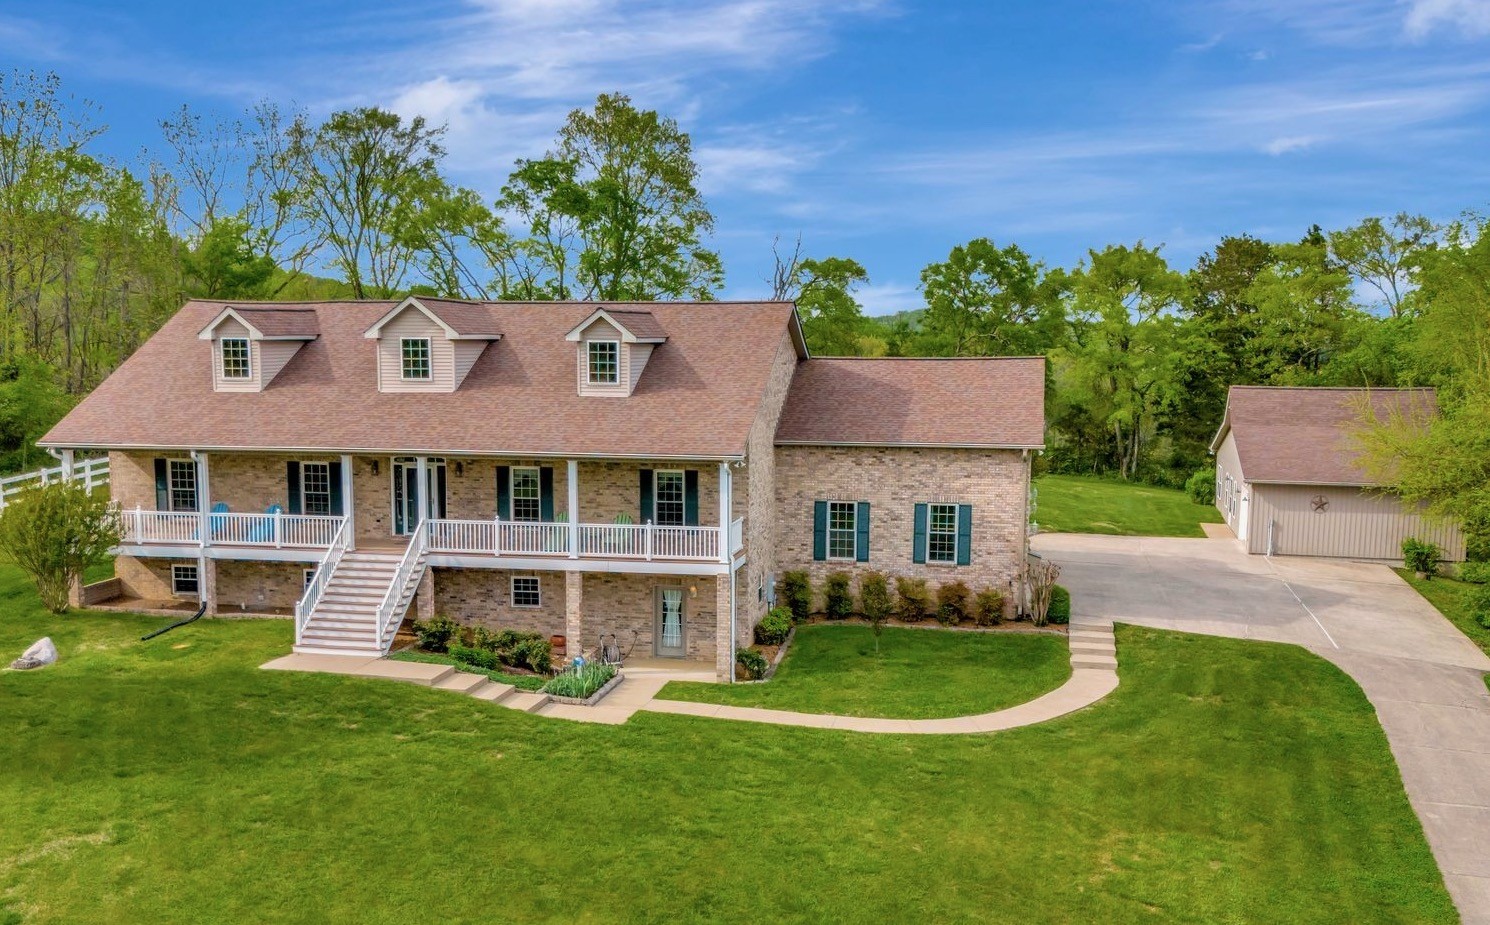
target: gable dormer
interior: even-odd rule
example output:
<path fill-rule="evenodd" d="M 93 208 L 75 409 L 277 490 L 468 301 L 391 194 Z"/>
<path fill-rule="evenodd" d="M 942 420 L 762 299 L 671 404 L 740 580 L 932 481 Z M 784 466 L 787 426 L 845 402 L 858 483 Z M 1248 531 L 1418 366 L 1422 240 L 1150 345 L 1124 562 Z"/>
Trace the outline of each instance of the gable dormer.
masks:
<path fill-rule="evenodd" d="M 599 308 L 566 335 L 566 339 L 577 344 L 577 387 L 580 395 L 627 397 L 633 392 L 655 347 L 666 342 L 667 336 L 651 312 Z"/>
<path fill-rule="evenodd" d="M 398 304 L 363 334 L 366 338 L 377 340 L 378 390 L 385 392 L 453 392 L 458 388 L 486 347 L 500 338 L 486 306 L 480 304 L 410 296 Z"/>
<path fill-rule="evenodd" d="M 305 343 L 315 339 L 320 334 L 315 310 L 307 307 L 227 306 L 197 336 L 212 342 L 213 390 L 227 392 L 259 392 L 265 389 Z"/>

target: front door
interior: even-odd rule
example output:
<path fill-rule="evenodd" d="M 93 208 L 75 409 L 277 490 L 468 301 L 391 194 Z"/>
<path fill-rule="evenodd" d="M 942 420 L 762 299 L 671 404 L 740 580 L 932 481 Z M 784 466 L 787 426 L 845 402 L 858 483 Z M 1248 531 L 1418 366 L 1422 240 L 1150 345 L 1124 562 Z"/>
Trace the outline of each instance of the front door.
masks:
<path fill-rule="evenodd" d="M 685 630 L 684 593 L 682 588 L 660 588 L 657 594 L 657 605 L 655 635 L 656 644 L 655 648 L 656 656 L 682 658 L 685 654 Z"/>
<path fill-rule="evenodd" d="M 420 487 L 418 476 L 418 459 L 413 457 L 398 457 L 392 461 L 392 483 L 393 531 L 395 535 L 405 536 L 412 534 L 424 516 L 442 518 L 446 516 L 446 477 L 445 460 L 438 458 L 426 459 L 426 484 Z M 427 499 L 427 506 L 422 515 L 420 505 Z"/>

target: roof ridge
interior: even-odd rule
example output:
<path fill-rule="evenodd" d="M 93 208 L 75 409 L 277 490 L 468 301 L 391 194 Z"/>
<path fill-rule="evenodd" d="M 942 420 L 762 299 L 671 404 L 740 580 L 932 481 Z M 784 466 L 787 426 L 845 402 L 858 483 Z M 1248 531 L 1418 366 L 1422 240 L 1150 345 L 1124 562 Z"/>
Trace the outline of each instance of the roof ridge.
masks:
<path fill-rule="evenodd" d="M 970 356 L 944 357 L 928 356 L 902 357 L 878 356 L 872 357 L 850 356 L 828 356 L 814 355 L 808 360 L 855 361 L 992 361 L 1015 360 L 1046 360 L 1045 355 L 991 356 L 978 357 Z"/>
<path fill-rule="evenodd" d="M 1229 386 L 1229 390 L 1311 391 L 1383 392 L 1437 391 L 1435 386 L 1294 386 L 1237 384 Z"/>

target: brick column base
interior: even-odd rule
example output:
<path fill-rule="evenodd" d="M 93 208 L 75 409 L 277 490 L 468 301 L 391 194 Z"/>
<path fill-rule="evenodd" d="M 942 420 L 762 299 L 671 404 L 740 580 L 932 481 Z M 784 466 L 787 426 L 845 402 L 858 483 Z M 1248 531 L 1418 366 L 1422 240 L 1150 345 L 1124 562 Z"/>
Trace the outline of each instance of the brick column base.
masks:
<path fill-rule="evenodd" d="M 428 622 L 435 617 L 435 599 L 434 570 L 426 567 L 417 588 L 415 598 L 416 619 L 422 622 Z"/>
<path fill-rule="evenodd" d="M 731 657 L 731 623 L 730 604 L 733 575 L 726 574 L 715 577 L 716 600 L 715 604 L 716 622 L 716 675 L 719 681 L 724 682 L 732 681 L 734 676 L 734 667 Z"/>
<path fill-rule="evenodd" d="M 78 608 L 83 606 L 83 585 L 80 576 L 72 579 L 69 585 L 68 594 L 68 606 L 74 608 Z"/>
<path fill-rule="evenodd" d="M 565 628 L 567 656 L 570 660 L 584 653 L 583 642 L 583 573 L 578 571 L 565 572 Z"/>
<path fill-rule="evenodd" d="M 215 615 L 219 614 L 217 594 L 217 560 L 205 557 L 200 560 L 199 571 L 199 593 L 200 601 L 206 604 L 206 614 Z"/>

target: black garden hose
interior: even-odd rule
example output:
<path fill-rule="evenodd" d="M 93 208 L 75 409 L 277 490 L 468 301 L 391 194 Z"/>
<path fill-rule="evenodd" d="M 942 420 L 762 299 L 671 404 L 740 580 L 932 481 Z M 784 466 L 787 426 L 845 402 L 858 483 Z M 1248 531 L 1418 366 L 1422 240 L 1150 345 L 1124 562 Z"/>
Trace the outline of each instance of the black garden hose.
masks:
<path fill-rule="evenodd" d="M 207 603 L 203 602 L 197 612 L 191 617 L 172 624 L 141 637 L 141 641 L 147 641 L 177 628 L 196 621 L 204 615 L 207 608 Z"/>

